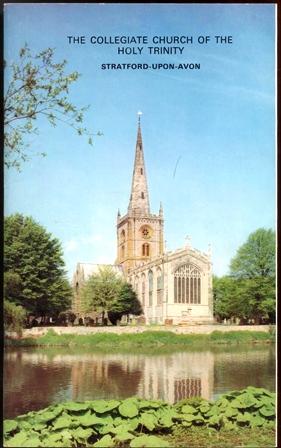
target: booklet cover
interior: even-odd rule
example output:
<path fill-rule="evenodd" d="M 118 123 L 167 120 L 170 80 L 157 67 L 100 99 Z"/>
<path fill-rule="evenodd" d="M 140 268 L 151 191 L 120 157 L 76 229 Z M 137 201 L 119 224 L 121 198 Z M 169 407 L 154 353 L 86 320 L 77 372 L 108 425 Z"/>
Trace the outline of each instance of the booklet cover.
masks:
<path fill-rule="evenodd" d="M 43 3 L 6 4 L 4 9 L 5 177 L 5 313 L 21 313 L 12 306 L 21 306 L 25 313 L 24 335 L 39 336 L 50 326 L 73 324 L 72 332 L 87 331 L 98 326 L 150 329 L 157 328 L 180 332 L 211 333 L 211 328 L 234 329 L 246 325 L 249 330 L 269 331 L 273 339 L 275 318 L 276 112 L 276 4 L 132 4 Z M 214 400 L 227 391 L 252 386 L 275 390 L 275 350 L 270 345 L 242 351 L 214 350 L 166 354 L 155 356 L 111 354 L 52 352 L 7 353 L 5 364 L 7 371 L 5 391 L 5 418 L 10 418 L 62 401 L 137 396 L 174 403 L 186 398 L 197 397 Z M 109 301 L 104 304 L 81 292 L 90 278 L 108 279 L 125 279 L 140 308 L 116 305 Z M 7 319 L 7 334 L 10 338 L 18 328 Z M 69 283 L 74 291 L 70 302 Z M 20 392 L 16 379 L 22 378 Z"/>

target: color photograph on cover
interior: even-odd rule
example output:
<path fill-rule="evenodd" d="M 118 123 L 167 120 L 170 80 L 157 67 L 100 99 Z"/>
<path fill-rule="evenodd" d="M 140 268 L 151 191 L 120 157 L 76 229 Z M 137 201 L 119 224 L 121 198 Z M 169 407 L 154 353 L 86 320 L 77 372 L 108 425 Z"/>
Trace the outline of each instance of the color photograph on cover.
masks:
<path fill-rule="evenodd" d="M 4 319 L 5 340 L 4 373 L 4 446 L 184 446 L 235 446 L 240 445 L 275 446 L 275 342 L 276 298 L 276 4 L 167 4 L 7 3 L 4 8 Z"/>

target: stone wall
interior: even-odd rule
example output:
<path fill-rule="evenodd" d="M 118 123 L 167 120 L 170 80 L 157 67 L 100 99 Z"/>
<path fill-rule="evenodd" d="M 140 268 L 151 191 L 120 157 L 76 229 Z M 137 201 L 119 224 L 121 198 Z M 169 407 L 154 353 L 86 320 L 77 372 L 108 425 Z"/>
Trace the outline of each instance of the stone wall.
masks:
<path fill-rule="evenodd" d="M 52 330 L 59 334 L 79 334 L 83 335 L 88 334 L 102 333 L 103 332 L 119 334 L 132 334 L 147 331 L 170 331 L 179 334 L 209 334 L 214 331 L 228 332 L 231 331 L 257 331 L 268 332 L 271 326 L 267 325 L 244 325 L 246 326 L 238 325 L 188 325 L 184 326 L 119 326 L 97 327 L 76 327 L 36 327 L 23 330 L 22 338 L 31 337 L 37 337 L 46 334 L 48 330 Z M 12 337 L 12 333 L 8 335 Z"/>

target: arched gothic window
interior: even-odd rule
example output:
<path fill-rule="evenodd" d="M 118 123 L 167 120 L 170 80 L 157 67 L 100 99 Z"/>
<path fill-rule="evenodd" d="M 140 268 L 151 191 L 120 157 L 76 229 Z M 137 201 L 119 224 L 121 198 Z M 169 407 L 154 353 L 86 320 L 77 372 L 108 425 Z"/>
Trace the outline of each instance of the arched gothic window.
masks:
<path fill-rule="evenodd" d="M 144 243 L 142 246 L 142 256 L 149 256 L 150 254 L 150 248 L 148 243 Z"/>
<path fill-rule="evenodd" d="M 200 270 L 196 267 L 192 265 L 187 264 L 180 267 L 175 271 L 174 276 L 174 302 L 178 303 L 201 304 L 201 274 Z"/>
<path fill-rule="evenodd" d="M 150 270 L 148 274 L 149 291 L 149 306 L 152 306 L 153 304 L 153 272 Z"/>
<path fill-rule="evenodd" d="M 145 276 L 145 274 L 142 274 L 141 279 L 142 296 L 142 304 L 144 307 L 145 303 L 145 279 L 146 281 Z"/>
<path fill-rule="evenodd" d="M 161 269 L 159 267 L 157 270 L 157 304 L 159 305 L 163 303 L 163 274 Z"/>
<path fill-rule="evenodd" d="M 120 237 L 122 244 L 125 240 L 125 230 L 123 229 L 120 234 Z"/>
<path fill-rule="evenodd" d="M 140 277 L 136 276 L 134 282 L 134 289 L 137 295 L 138 295 L 139 282 L 139 278 Z"/>

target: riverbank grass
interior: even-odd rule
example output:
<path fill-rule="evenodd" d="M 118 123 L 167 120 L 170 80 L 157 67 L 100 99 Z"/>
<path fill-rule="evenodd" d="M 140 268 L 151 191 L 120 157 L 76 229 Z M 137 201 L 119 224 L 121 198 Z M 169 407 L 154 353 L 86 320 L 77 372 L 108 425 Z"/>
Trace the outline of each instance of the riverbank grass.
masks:
<path fill-rule="evenodd" d="M 241 428 L 234 430 L 227 430 L 223 429 L 219 431 L 213 430 L 209 428 L 189 428 L 187 429 L 182 427 L 175 430 L 173 434 L 164 437 L 169 443 L 172 448 L 188 448 L 186 447 L 194 448 L 231 448 L 235 447 L 268 448 L 276 448 L 275 430 L 271 428 Z"/>
<path fill-rule="evenodd" d="M 188 347 L 225 344 L 262 343 L 269 343 L 275 341 L 275 335 L 269 332 L 253 331 L 231 331 L 227 332 L 219 331 L 215 331 L 210 334 L 176 334 L 170 331 L 147 331 L 131 334 L 120 334 L 105 332 L 107 331 L 85 335 L 77 334 L 63 334 L 59 335 L 52 329 L 42 336 L 17 339 L 5 339 L 6 345 L 15 346 L 87 346 L 99 348 L 103 348 L 158 347 L 165 346 Z"/>

